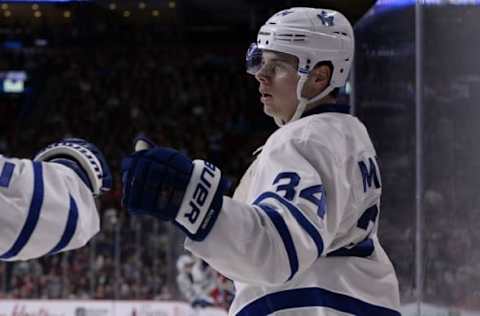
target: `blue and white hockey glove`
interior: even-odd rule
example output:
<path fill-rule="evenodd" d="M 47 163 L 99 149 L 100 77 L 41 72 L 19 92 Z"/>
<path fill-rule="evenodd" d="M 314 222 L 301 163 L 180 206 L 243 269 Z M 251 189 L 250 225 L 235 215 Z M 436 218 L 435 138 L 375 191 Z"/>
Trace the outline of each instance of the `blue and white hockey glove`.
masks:
<path fill-rule="evenodd" d="M 222 207 L 223 196 L 228 187 L 227 180 L 223 178 L 220 170 L 210 163 L 202 160 L 192 160 L 183 154 L 173 149 L 158 147 L 144 137 L 140 137 L 135 143 L 136 152 L 122 160 L 122 171 L 123 193 L 122 203 L 132 215 L 144 214 L 150 215 L 164 221 L 172 221 L 186 233 L 193 240 L 201 241 L 206 237 L 213 226 Z"/>
<path fill-rule="evenodd" d="M 94 196 L 98 196 L 102 193 L 111 189 L 112 185 L 112 176 L 106 160 L 100 150 L 93 144 L 78 138 L 66 138 L 49 145 L 38 153 L 33 160 L 40 161 L 53 162 L 61 164 L 74 170 L 75 172 L 90 189 Z"/>

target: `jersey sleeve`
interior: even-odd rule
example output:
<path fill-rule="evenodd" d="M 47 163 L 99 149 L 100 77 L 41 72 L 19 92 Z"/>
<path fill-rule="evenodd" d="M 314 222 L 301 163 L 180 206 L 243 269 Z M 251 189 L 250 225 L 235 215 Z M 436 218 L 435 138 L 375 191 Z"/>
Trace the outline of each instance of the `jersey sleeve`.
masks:
<path fill-rule="evenodd" d="M 65 166 L 55 163 L 0 157 L 0 260 L 24 260 L 55 253 L 80 247 L 86 244 L 89 239 L 99 231 L 99 217 L 93 197 L 89 189 L 72 170 Z"/>
<path fill-rule="evenodd" d="M 294 138 L 286 140 L 265 148 L 259 158 L 257 171 L 253 176 L 249 195 L 252 199 L 246 203 L 225 197 L 222 211 L 210 234 L 204 242 L 195 242 L 187 240 L 186 245 L 189 250 L 201 257 L 226 276 L 240 282 L 261 285 L 277 285 L 290 280 L 299 273 L 306 270 L 317 260 L 330 251 L 344 215 L 345 206 L 349 198 L 350 186 L 341 160 L 330 152 L 327 147 L 318 142 Z"/>

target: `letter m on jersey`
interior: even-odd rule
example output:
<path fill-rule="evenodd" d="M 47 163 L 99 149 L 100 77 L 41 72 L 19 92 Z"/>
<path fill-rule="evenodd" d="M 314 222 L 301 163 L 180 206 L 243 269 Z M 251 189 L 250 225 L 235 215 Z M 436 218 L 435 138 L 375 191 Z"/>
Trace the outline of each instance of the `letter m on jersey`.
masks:
<path fill-rule="evenodd" d="M 363 181 L 363 188 L 365 193 L 366 193 L 368 189 L 372 187 L 372 183 L 374 185 L 376 189 L 380 188 L 381 186 L 379 178 L 379 173 L 375 159 L 370 157 L 367 161 L 359 161 L 358 163 L 361 173 Z"/>

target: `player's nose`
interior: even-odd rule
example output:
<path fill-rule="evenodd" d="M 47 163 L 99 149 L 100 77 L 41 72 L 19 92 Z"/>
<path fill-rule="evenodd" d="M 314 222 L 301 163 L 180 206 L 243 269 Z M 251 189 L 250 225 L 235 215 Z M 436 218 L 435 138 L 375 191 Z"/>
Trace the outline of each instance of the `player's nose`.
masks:
<path fill-rule="evenodd" d="M 255 74 L 255 76 L 256 80 L 261 83 L 267 83 L 270 79 L 270 75 L 269 77 L 263 67 Z"/>

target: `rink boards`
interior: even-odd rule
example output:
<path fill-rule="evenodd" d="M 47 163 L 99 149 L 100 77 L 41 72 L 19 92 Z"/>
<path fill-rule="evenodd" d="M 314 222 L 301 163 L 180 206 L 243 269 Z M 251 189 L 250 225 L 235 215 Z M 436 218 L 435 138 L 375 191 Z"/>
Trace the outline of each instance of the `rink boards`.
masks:
<path fill-rule="evenodd" d="M 201 310 L 193 310 L 188 304 L 181 302 L 165 302 L 143 301 L 113 301 L 67 300 L 0 300 L 0 316 L 208 316 L 227 316 L 226 312 L 220 309 L 212 308 L 208 308 Z"/>
<path fill-rule="evenodd" d="M 215 308 L 210 308 L 193 310 L 188 304 L 182 302 L 136 301 L 102 301 L 98 300 L 94 301 L 88 300 L 0 300 L 0 316 L 227 316 L 227 313 L 223 310 Z M 422 304 L 422 315 L 427 316 L 480 316 L 480 312 L 472 312 L 455 309 L 436 306 L 429 304 Z M 403 306 L 401 312 L 403 316 L 417 316 L 417 304 L 408 304 Z"/>

